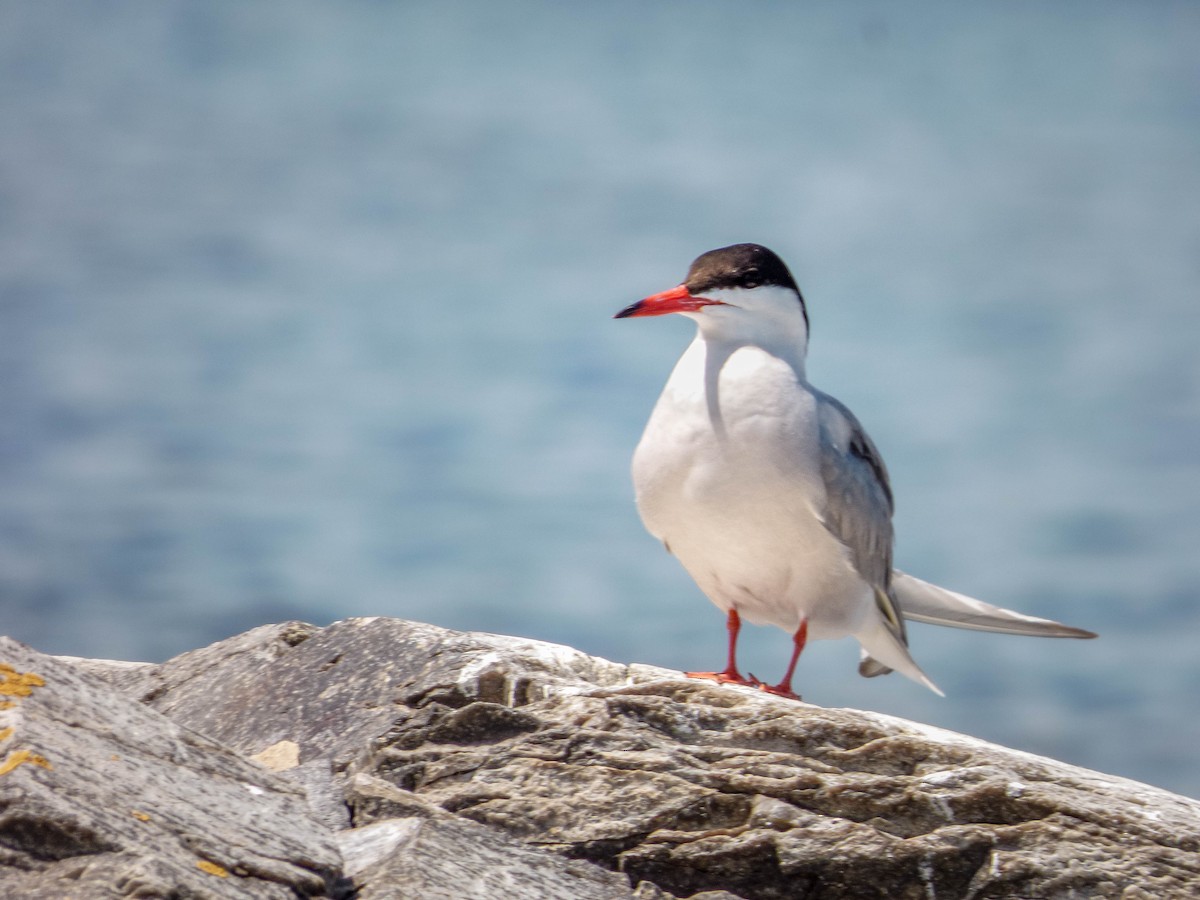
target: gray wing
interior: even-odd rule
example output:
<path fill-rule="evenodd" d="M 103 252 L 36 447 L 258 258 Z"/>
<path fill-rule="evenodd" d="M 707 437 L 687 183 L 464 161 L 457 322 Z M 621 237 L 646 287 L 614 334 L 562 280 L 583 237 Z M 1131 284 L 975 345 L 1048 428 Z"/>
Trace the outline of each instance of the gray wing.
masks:
<path fill-rule="evenodd" d="M 893 539 L 893 498 L 885 465 L 875 445 L 851 411 L 838 400 L 820 392 L 814 392 L 818 401 L 821 470 L 826 490 L 826 506 L 823 512 L 823 525 L 848 548 L 852 564 L 865 581 L 874 588 L 877 604 L 890 629 L 903 643 L 907 643 L 904 622 L 891 590 Z M 859 667 L 863 675 L 882 674 L 890 670 L 868 657 Z"/>
<path fill-rule="evenodd" d="M 820 434 L 821 470 L 827 495 L 824 519 L 825 527 L 847 547 L 856 570 L 872 586 L 886 590 L 890 584 L 892 565 L 893 531 L 892 523 L 893 503 L 887 472 L 879 452 L 856 418 L 842 403 L 827 395 L 817 393 Z"/>

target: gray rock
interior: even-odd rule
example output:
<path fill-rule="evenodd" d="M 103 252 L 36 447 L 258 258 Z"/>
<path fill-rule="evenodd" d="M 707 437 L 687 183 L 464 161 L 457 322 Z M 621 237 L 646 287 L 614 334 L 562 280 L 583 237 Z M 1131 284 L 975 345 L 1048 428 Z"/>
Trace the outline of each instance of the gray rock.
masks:
<path fill-rule="evenodd" d="M 428 814 L 435 808 L 490 828 L 495 835 L 620 872 L 646 897 L 721 892 L 741 898 L 1002 898 L 1191 897 L 1200 895 L 1200 803 L 1152 788 L 889 717 L 849 710 L 823 709 L 742 689 L 684 680 L 676 673 L 597 660 L 568 648 L 512 638 L 461 633 L 389 619 L 356 619 L 319 629 L 293 623 L 262 628 L 147 670 L 116 672 L 113 678 L 167 716 L 249 756 L 284 742 L 295 743 L 300 767 L 324 761 L 357 826 L 425 818 L 434 825 L 389 825 L 395 855 L 359 870 L 365 891 L 376 873 L 420 870 L 402 857 L 466 835 Z"/>
<path fill-rule="evenodd" d="M 1200 886 L 1200 804 L 1160 791 L 885 717 L 842 710 L 825 710 L 742 691 L 671 680 L 552 697 L 512 710 L 483 701 L 426 707 L 427 716 L 363 764 L 365 769 L 444 807 L 542 846 L 611 866 L 681 896 L 716 888 L 744 897 L 1128 897 L 1135 886 L 1156 897 L 1193 896 Z"/>
<path fill-rule="evenodd" d="M 7 640 L 0 647 L 0 813 L 0 897 L 336 897 L 351 875 L 361 900 L 406 896 L 735 900 L 739 898 L 1155 898 L 1200 896 L 1200 802 L 888 716 L 813 707 L 746 690 L 684 680 L 674 672 L 605 662 L 564 647 L 384 619 L 356 619 L 322 629 L 296 622 L 260 628 L 158 665 L 48 658 Z"/>
<path fill-rule="evenodd" d="M 38 653 L 10 639 L 0 638 L 0 873 L 0 896 L 59 900 L 63 898 L 152 897 L 253 898 L 337 897 L 346 893 L 339 852 L 330 832 L 308 817 L 302 790 L 115 690 L 93 672 Z"/>
<path fill-rule="evenodd" d="M 556 690 L 582 690 L 627 680 L 628 668 L 557 645 L 492 635 L 454 632 L 428 625 L 383 618 L 343 620 L 321 630 L 296 622 L 258 628 L 214 645 L 185 653 L 153 669 L 115 674 L 113 683 L 135 694 L 162 713 L 250 756 L 284 740 L 297 743 L 300 763 L 327 758 L 340 770 L 377 740 L 386 742 L 404 729 L 416 710 L 445 698 L 456 704 L 470 697 L 513 707 Z M 508 682 L 506 657 L 514 654 L 523 660 L 523 676 Z"/>
<path fill-rule="evenodd" d="M 636 892 L 630 890 L 626 876 L 583 862 L 533 849 L 498 830 L 488 828 L 458 816 L 373 776 L 359 773 L 351 781 L 361 809 L 370 809 L 373 823 L 340 834 L 347 871 L 363 886 L 358 899 L 401 897 L 528 900 L 559 897 L 588 900 L 674 900 L 674 896 L 644 882 Z"/>
<path fill-rule="evenodd" d="M 548 898 L 570 898 L 574 900 L 635 900 L 625 877 L 579 860 L 571 860 L 531 848 L 498 832 L 457 816 L 392 818 L 341 833 L 341 842 L 348 870 L 362 886 L 356 900 L 498 900 L 544 900 Z"/>

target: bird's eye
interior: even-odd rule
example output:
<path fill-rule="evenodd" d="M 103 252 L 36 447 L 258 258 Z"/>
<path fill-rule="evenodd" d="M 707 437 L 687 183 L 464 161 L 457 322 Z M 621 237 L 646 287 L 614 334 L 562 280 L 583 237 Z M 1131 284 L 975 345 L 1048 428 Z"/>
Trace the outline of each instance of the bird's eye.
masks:
<path fill-rule="evenodd" d="M 761 279 L 760 272 L 756 269 L 750 269 L 745 272 L 741 278 L 742 286 L 748 289 L 755 288 L 761 284 Z"/>

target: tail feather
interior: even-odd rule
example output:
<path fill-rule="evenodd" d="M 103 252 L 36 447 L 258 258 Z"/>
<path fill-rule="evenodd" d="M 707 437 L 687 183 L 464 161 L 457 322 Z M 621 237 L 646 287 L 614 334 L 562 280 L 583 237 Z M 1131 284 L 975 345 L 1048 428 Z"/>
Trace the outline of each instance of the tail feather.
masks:
<path fill-rule="evenodd" d="M 1018 635 L 1066 638 L 1096 638 L 1096 633 L 995 606 L 923 581 L 898 570 L 893 570 L 891 584 L 893 594 L 906 619 L 935 625 Z"/>

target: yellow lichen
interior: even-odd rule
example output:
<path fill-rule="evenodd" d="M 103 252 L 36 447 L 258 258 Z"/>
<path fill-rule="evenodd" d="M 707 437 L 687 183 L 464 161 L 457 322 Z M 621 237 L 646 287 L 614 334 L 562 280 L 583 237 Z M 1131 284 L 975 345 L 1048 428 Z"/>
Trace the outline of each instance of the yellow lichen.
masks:
<path fill-rule="evenodd" d="M 40 766 L 47 769 L 53 769 L 52 765 L 46 758 L 27 749 L 22 749 L 10 753 L 3 763 L 0 763 L 0 776 L 6 775 L 24 763 Z"/>
<path fill-rule="evenodd" d="M 6 663 L 0 663 L 0 695 L 27 697 L 32 693 L 32 688 L 44 686 L 45 682 L 42 677 L 34 673 L 20 673 L 10 665 Z"/>
<path fill-rule="evenodd" d="M 14 729 L 12 727 L 8 727 L 0 730 L 0 742 L 7 740 L 14 733 Z"/>
<path fill-rule="evenodd" d="M 196 866 L 201 870 L 209 874 L 224 878 L 228 877 L 229 873 L 226 869 L 216 864 L 206 860 L 198 860 Z"/>
<path fill-rule="evenodd" d="M 151 816 L 149 814 L 142 812 L 138 810 L 132 810 L 131 813 L 132 816 L 142 822 L 147 822 L 151 820 Z"/>

